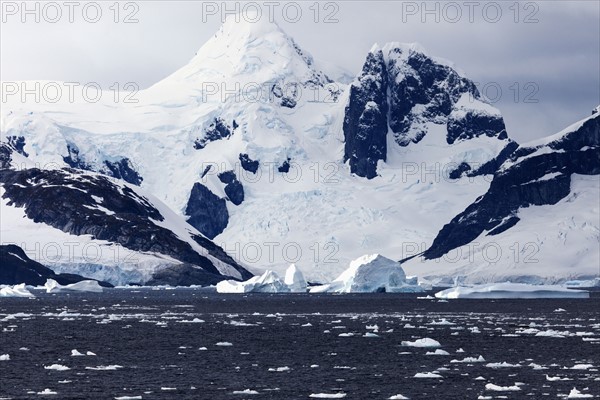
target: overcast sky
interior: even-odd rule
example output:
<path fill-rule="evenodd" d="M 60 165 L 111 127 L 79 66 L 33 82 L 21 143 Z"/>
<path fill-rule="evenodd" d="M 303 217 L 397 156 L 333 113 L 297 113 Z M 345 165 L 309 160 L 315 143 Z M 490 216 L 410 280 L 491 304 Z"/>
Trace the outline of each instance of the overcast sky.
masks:
<path fill-rule="evenodd" d="M 366 54 L 373 44 L 392 41 L 419 42 L 432 55 L 451 60 L 494 99 L 505 118 L 510 136 L 521 142 L 555 133 L 571 123 L 588 115 L 600 102 L 600 1 L 570 1 L 504 2 L 433 2 L 367 1 L 321 2 L 316 8 L 313 1 L 296 3 L 282 2 L 272 6 L 261 2 L 256 2 L 265 17 L 272 13 L 279 25 L 316 58 L 336 64 L 354 73 L 359 71 Z M 179 1 L 141 1 L 119 3 L 118 23 L 114 22 L 116 8 L 110 9 L 114 1 L 100 2 L 102 14 L 97 23 L 95 5 L 82 0 L 72 11 L 73 23 L 69 22 L 69 8 L 59 1 L 50 6 L 38 3 L 40 22 L 35 21 L 36 14 L 23 14 L 21 2 L 2 1 L 0 74 L 3 81 L 38 79 L 83 82 L 99 82 L 107 87 L 113 82 L 135 82 L 143 89 L 184 65 L 221 24 L 222 2 Z M 239 10 L 252 10 L 246 3 L 238 3 Z M 56 4 L 62 14 L 57 23 L 49 22 L 58 18 Z M 296 21 L 297 4 L 303 13 Z M 128 14 L 135 23 L 123 23 Z M 28 2 L 29 9 L 35 10 L 35 2 Z M 235 3 L 228 3 L 228 9 L 235 9 Z"/>

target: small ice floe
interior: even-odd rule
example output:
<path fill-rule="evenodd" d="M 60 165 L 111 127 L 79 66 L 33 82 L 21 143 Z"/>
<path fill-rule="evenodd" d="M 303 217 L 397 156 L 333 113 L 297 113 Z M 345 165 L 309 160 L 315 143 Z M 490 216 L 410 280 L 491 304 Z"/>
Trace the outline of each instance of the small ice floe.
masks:
<path fill-rule="evenodd" d="M 418 339 L 414 341 L 402 341 L 401 344 L 403 346 L 411 347 L 428 348 L 432 348 L 441 347 L 441 344 L 437 341 L 433 339 L 429 338 L 421 338 L 423 339 Z"/>
<path fill-rule="evenodd" d="M 84 354 L 80 352 L 76 349 L 72 349 L 71 352 L 71 356 L 75 357 L 76 356 L 85 356 Z"/>
<path fill-rule="evenodd" d="M 218 342 L 217 341 L 216 346 L 227 347 L 233 346 L 234 345 L 230 342 Z"/>
<path fill-rule="evenodd" d="M 8 354 L 3 354 L 1 355 L 0 356 L 0 361 L 9 361 L 10 359 L 10 355 Z"/>
<path fill-rule="evenodd" d="M 44 287 L 47 293 L 74 292 L 92 292 L 99 293 L 103 291 L 103 289 L 97 281 L 91 280 L 85 280 L 71 284 L 65 285 L 61 285 L 56 281 L 52 279 L 47 279 Z"/>
<path fill-rule="evenodd" d="M 287 366 L 283 366 L 285 367 L 269 368 L 268 371 L 271 372 L 286 372 L 292 370 Z"/>
<path fill-rule="evenodd" d="M 455 359 L 454 359 L 449 362 L 454 363 L 473 363 L 486 362 L 485 358 L 484 357 L 480 355 L 480 356 L 476 358 L 474 357 L 466 357 L 461 360 Z"/>
<path fill-rule="evenodd" d="M 60 384 L 68 384 L 73 382 L 70 380 L 62 380 L 57 382 Z"/>
<path fill-rule="evenodd" d="M 547 330 L 545 331 L 540 331 L 535 334 L 536 337 L 543 337 L 560 338 L 564 338 L 569 335 L 569 331 L 568 333 L 567 331 L 565 336 L 565 332 L 562 332 L 554 330 Z"/>
<path fill-rule="evenodd" d="M 309 398 L 320 398 L 335 399 L 344 398 L 348 395 L 345 393 L 341 392 L 339 393 L 314 393 L 309 395 Z"/>
<path fill-rule="evenodd" d="M 48 388 L 47 388 L 40 392 L 37 392 L 38 395 L 57 395 L 58 393 Z"/>
<path fill-rule="evenodd" d="M 461 348 L 460 348 L 456 350 L 456 353 L 464 353 L 465 351 Z"/>
<path fill-rule="evenodd" d="M 0 285 L 0 297 L 35 297 L 28 289 L 27 291 L 26 285 L 24 283 L 12 286 L 8 285 Z"/>
<path fill-rule="evenodd" d="M 443 376 L 433 372 L 427 372 L 423 373 L 416 373 L 414 376 L 414 378 L 434 378 L 443 379 Z"/>
<path fill-rule="evenodd" d="M 553 311 L 555 312 L 566 312 L 566 310 L 562 308 L 558 308 Z"/>
<path fill-rule="evenodd" d="M 558 285 L 536 285 L 517 283 L 503 282 L 505 283 L 497 283 L 469 286 L 459 286 L 441 291 L 435 294 L 435 298 L 448 299 L 521 299 L 546 298 L 589 298 L 589 292 L 581 290 L 574 290 Z"/>
<path fill-rule="evenodd" d="M 198 349 L 198 350 L 203 351 L 209 350 L 206 348 L 208 347 L 201 347 L 199 348 Z"/>
<path fill-rule="evenodd" d="M 88 356 L 96 356 L 96 354 L 90 351 L 87 351 L 86 354 Z"/>
<path fill-rule="evenodd" d="M 250 389 L 244 389 L 246 390 L 237 391 L 233 391 L 232 394 L 237 395 L 258 395 L 259 393 L 258 391 Z"/>
<path fill-rule="evenodd" d="M 320 366 L 317 364 L 313 364 L 309 367 L 312 368 L 317 368 Z"/>
<path fill-rule="evenodd" d="M 354 333 L 350 332 L 346 332 L 348 333 L 341 333 L 337 335 L 340 337 L 353 337 L 354 335 Z"/>
<path fill-rule="evenodd" d="M 435 351 L 431 352 L 426 352 L 425 355 L 446 356 L 450 355 L 447 351 L 440 349 L 436 349 Z"/>
<path fill-rule="evenodd" d="M 473 380 L 480 381 L 485 381 L 486 379 L 484 377 L 480 376 L 477 377 Z"/>
<path fill-rule="evenodd" d="M 585 394 L 580 392 L 580 391 L 575 388 L 573 388 L 567 397 L 567 399 L 576 399 L 589 398 L 593 398 L 593 395 L 589 394 Z"/>
<path fill-rule="evenodd" d="M 363 336 L 363 337 L 374 338 L 378 338 L 379 336 L 378 334 L 370 332 L 366 332 Z"/>
<path fill-rule="evenodd" d="M 63 371 L 70 370 L 70 368 L 64 365 L 58 364 L 51 364 L 53 365 L 45 366 L 44 365 L 44 369 L 49 370 Z"/>
<path fill-rule="evenodd" d="M 22 347 L 18 349 L 21 351 L 29 351 L 30 349 L 26 347 Z"/>
<path fill-rule="evenodd" d="M 116 400 L 142 400 L 142 396 L 121 396 L 113 398 Z"/>
<path fill-rule="evenodd" d="M 595 367 L 591 364 L 575 364 L 574 366 L 569 369 L 576 370 L 587 370 Z"/>
<path fill-rule="evenodd" d="M 163 391 L 175 391 L 178 389 L 174 387 L 161 387 L 160 389 Z"/>
<path fill-rule="evenodd" d="M 408 400 L 408 398 L 400 394 L 395 394 L 397 395 L 393 395 L 388 398 L 390 400 Z"/>
<path fill-rule="evenodd" d="M 485 389 L 491 391 L 496 391 L 500 392 L 509 391 L 520 391 L 521 389 L 520 387 L 516 385 L 508 386 L 501 386 L 490 383 L 489 383 L 485 385 Z"/>
<path fill-rule="evenodd" d="M 205 321 L 201 319 L 197 318 L 195 318 L 191 320 L 184 320 L 176 321 L 179 323 L 204 323 Z"/>
<path fill-rule="evenodd" d="M 552 377 L 546 374 L 546 380 L 551 382 L 556 381 L 564 381 L 573 380 L 571 379 L 566 377 L 562 377 L 558 376 Z"/>
<path fill-rule="evenodd" d="M 309 327 L 314 326 L 310 323 L 305 323 L 307 324 L 302 324 L 301 327 Z"/>
<path fill-rule="evenodd" d="M 84 368 L 88 370 L 103 371 L 112 371 L 117 370 L 123 368 L 123 366 L 119 365 L 109 365 L 105 366 L 99 365 L 101 366 L 91 367 L 86 367 Z"/>
<path fill-rule="evenodd" d="M 498 368 L 517 368 L 522 366 L 519 364 L 512 364 L 505 362 L 501 362 L 499 363 L 490 363 L 486 364 L 486 367 L 491 368 L 497 369 Z"/>
<path fill-rule="evenodd" d="M 443 318 L 439 321 L 435 321 L 435 320 L 429 323 L 428 325 L 444 325 L 451 326 L 455 325 L 455 324 L 451 322 L 444 318 Z"/>

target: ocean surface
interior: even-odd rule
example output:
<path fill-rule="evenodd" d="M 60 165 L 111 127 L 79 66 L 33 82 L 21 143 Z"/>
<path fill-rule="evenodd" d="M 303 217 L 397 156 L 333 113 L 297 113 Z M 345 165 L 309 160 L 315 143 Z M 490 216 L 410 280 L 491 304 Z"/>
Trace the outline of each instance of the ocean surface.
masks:
<path fill-rule="evenodd" d="M 322 398 L 369 399 L 547 399 L 566 398 L 573 388 L 600 399 L 600 296 L 589 299 L 499 300 L 455 300 L 419 299 L 414 295 L 390 294 L 320 295 L 223 295 L 196 289 L 159 290 L 145 289 L 109 289 L 102 293 L 46 294 L 36 290 L 36 299 L 0 298 L 0 359 L 0 398 L 7 399 L 299 399 Z M 410 342 L 429 337 L 441 345 L 437 348 L 413 347 Z"/>

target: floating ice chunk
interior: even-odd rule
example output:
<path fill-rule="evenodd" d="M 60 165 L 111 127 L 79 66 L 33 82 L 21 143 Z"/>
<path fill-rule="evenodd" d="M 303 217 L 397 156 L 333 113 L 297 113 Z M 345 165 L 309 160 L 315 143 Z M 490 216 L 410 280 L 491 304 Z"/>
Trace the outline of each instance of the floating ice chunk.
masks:
<path fill-rule="evenodd" d="M 89 370 L 104 371 L 112 371 L 117 370 L 123 368 L 123 366 L 119 365 L 109 365 L 105 366 L 99 365 L 101 366 L 91 367 L 86 367 L 85 369 Z"/>
<path fill-rule="evenodd" d="M 244 389 L 246 390 L 237 391 L 233 391 L 232 394 L 237 395 L 258 395 L 259 393 L 258 391 L 249 389 Z"/>
<path fill-rule="evenodd" d="M 354 333 L 349 332 L 347 333 L 341 333 L 337 336 L 342 337 L 353 337 L 354 335 Z"/>
<path fill-rule="evenodd" d="M 519 386 L 515 385 L 511 386 L 501 386 L 490 383 L 486 384 L 485 389 L 491 391 L 501 391 L 499 392 L 506 391 L 519 391 L 521 390 Z"/>
<path fill-rule="evenodd" d="M 295 264 L 291 264 L 289 268 L 286 271 L 285 275 L 284 282 L 288 287 L 291 292 L 298 293 L 305 293 L 307 290 L 307 283 L 302 272 L 297 268 Z"/>
<path fill-rule="evenodd" d="M 435 351 L 431 352 L 426 352 L 425 356 L 426 355 L 430 355 L 443 356 L 447 356 L 450 354 L 446 351 L 441 349 L 436 349 Z"/>
<path fill-rule="evenodd" d="M 584 394 L 575 388 L 573 388 L 567 397 L 567 399 L 574 399 L 589 398 L 593 398 L 593 395 L 589 394 Z"/>
<path fill-rule="evenodd" d="M 113 399 L 118 400 L 141 400 L 142 398 L 142 396 L 119 396 L 121 397 L 116 397 Z"/>
<path fill-rule="evenodd" d="M 80 352 L 76 349 L 72 349 L 71 352 L 71 356 L 84 356 L 84 354 Z"/>
<path fill-rule="evenodd" d="M 197 318 L 195 318 L 191 320 L 182 320 L 176 322 L 183 323 L 204 323 L 205 321 L 201 319 Z"/>
<path fill-rule="evenodd" d="M 440 375 L 436 373 L 431 372 L 428 372 L 424 373 L 416 373 L 414 376 L 414 378 L 434 378 L 443 379 L 443 376 Z"/>
<path fill-rule="evenodd" d="M 74 292 L 92 292 L 99 293 L 103 291 L 103 289 L 97 281 L 90 280 L 86 280 L 66 285 L 61 285 L 56 281 L 48 278 L 44 286 L 47 293 Z"/>
<path fill-rule="evenodd" d="M 208 350 L 207 347 L 201 347 L 197 350 L 204 351 Z"/>
<path fill-rule="evenodd" d="M 413 347 L 428 348 L 432 348 L 441 347 L 441 344 L 437 341 L 433 339 L 427 338 L 421 338 L 423 339 L 418 339 L 414 341 L 403 341 L 401 342 L 402 346 Z"/>
<path fill-rule="evenodd" d="M 400 394 L 395 394 L 397 395 L 393 395 L 388 398 L 390 400 L 408 400 L 408 398 Z"/>
<path fill-rule="evenodd" d="M 486 361 L 483 356 L 480 355 L 478 358 L 472 357 L 467 357 L 461 360 L 455 359 L 454 359 L 449 362 L 454 363 L 471 363 L 484 362 Z"/>
<path fill-rule="evenodd" d="M 405 273 L 401 267 L 399 262 L 389 259 L 378 254 L 373 254 L 360 257 L 351 262 L 349 268 L 341 274 L 333 281 L 329 284 L 313 287 L 309 290 L 312 293 L 333 292 L 338 293 L 371 292 L 423 292 L 422 288 L 413 282 L 413 280 L 407 281 Z"/>
<path fill-rule="evenodd" d="M 548 330 L 544 331 L 540 331 L 535 334 L 536 337 L 544 337 L 561 338 L 565 338 L 565 337 L 564 333 L 554 330 Z M 567 334 L 568 336 L 568 331 Z"/>
<path fill-rule="evenodd" d="M 325 398 L 334 399 L 345 398 L 347 394 L 342 392 L 339 393 L 319 393 L 311 394 L 310 393 L 309 398 Z"/>
<path fill-rule="evenodd" d="M 452 326 L 450 325 L 455 325 L 455 324 L 449 321 L 444 318 L 443 318 L 439 321 L 433 321 L 428 325 L 447 325 Z"/>
<path fill-rule="evenodd" d="M 558 308 L 553 311 L 555 312 L 566 312 L 566 310 L 562 308 Z"/>
<path fill-rule="evenodd" d="M 49 366 L 44 366 L 44 369 L 49 370 L 63 371 L 70 370 L 70 368 L 64 365 L 58 364 L 53 364 Z"/>
<path fill-rule="evenodd" d="M 271 372 L 284 372 L 289 370 L 289 367 L 278 367 L 276 368 L 269 368 L 268 371 Z"/>
<path fill-rule="evenodd" d="M 375 333 L 370 332 L 366 332 L 363 336 L 364 337 L 375 338 L 379 337 L 379 335 Z"/>
<path fill-rule="evenodd" d="M 10 359 L 10 355 L 8 354 L 3 354 L 1 355 L 0 356 L 0 361 L 9 361 Z"/>
<path fill-rule="evenodd" d="M 246 281 L 242 282 L 231 280 L 222 281 L 217 283 L 216 288 L 218 293 L 249 293 L 253 292 L 260 293 L 283 293 L 291 291 L 288 287 L 274 271 L 266 270 L 262 275 L 254 277 Z"/>
<path fill-rule="evenodd" d="M 37 392 L 38 395 L 57 395 L 58 393 L 48 388 L 47 388 L 40 392 Z"/>
<path fill-rule="evenodd" d="M 90 351 L 87 351 L 86 354 L 88 356 L 96 356 L 96 354 Z"/>
<path fill-rule="evenodd" d="M 519 364 L 511 364 L 506 362 L 502 362 L 500 363 L 490 363 L 486 364 L 486 367 L 491 368 L 495 368 L 493 369 L 500 368 L 517 368 L 522 366 Z"/>
<path fill-rule="evenodd" d="M 572 367 L 569 369 L 576 370 L 587 370 L 595 367 L 591 364 L 577 364 Z"/>
<path fill-rule="evenodd" d="M 565 377 L 563 378 L 559 376 L 552 377 L 546 374 L 546 380 L 551 382 L 554 381 L 567 381 L 572 379 Z"/>
<path fill-rule="evenodd" d="M 23 283 L 16 285 L 12 286 L 8 285 L 0 285 L 0 297 L 36 297 L 32 293 L 27 290 L 26 285 Z"/>
<path fill-rule="evenodd" d="M 174 387 L 173 387 L 161 387 L 161 390 L 164 391 L 174 391 L 178 389 Z"/>
<path fill-rule="evenodd" d="M 494 299 L 509 298 L 589 298 L 589 292 L 580 290 L 573 290 L 562 286 L 554 285 L 536 285 L 506 282 L 504 283 L 498 283 L 468 286 L 458 286 L 435 293 L 435 297 L 443 299 L 475 299 L 490 298 Z"/>
<path fill-rule="evenodd" d="M 220 346 L 225 347 L 233 346 L 234 345 L 230 342 L 218 342 L 217 341 L 216 346 Z"/>

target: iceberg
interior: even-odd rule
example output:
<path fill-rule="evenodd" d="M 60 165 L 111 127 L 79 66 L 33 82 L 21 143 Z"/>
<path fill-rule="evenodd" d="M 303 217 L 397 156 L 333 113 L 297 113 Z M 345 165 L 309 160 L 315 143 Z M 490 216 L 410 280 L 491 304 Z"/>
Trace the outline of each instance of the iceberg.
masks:
<path fill-rule="evenodd" d="M 32 293 L 28 291 L 24 283 L 12 286 L 10 285 L 0 285 L 0 297 L 36 297 Z"/>
<path fill-rule="evenodd" d="M 407 279 L 406 275 L 399 262 L 387 258 L 378 254 L 373 254 L 360 257 L 351 262 L 349 268 L 337 277 L 335 280 L 328 284 L 310 288 L 310 293 L 322 293 L 326 292 L 341 293 L 362 293 L 385 292 L 422 292 L 423 290 L 417 283 L 415 278 Z"/>
<path fill-rule="evenodd" d="M 218 293 L 280 293 L 291 292 L 288 287 L 274 271 L 268 270 L 261 275 L 254 277 L 246 281 L 242 282 L 231 280 L 222 281 L 217 283 L 216 288 Z"/>
<path fill-rule="evenodd" d="M 47 279 L 44 287 L 47 293 L 74 292 L 94 292 L 99 293 L 103 291 L 103 289 L 97 281 L 91 280 L 86 280 L 66 285 L 61 285 L 56 281 L 52 279 Z"/>
<path fill-rule="evenodd" d="M 288 287 L 291 292 L 298 293 L 305 293 L 307 290 L 307 283 L 302 272 L 297 268 L 295 264 L 291 264 L 289 268 L 286 271 L 285 275 L 284 282 Z"/>
<path fill-rule="evenodd" d="M 589 292 L 581 290 L 574 290 L 558 285 L 536 285 L 506 282 L 504 283 L 498 283 L 468 286 L 458 286 L 441 291 L 435 294 L 435 297 L 441 299 L 505 299 L 509 298 L 513 299 L 556 298 L 589 298 Z"/>

